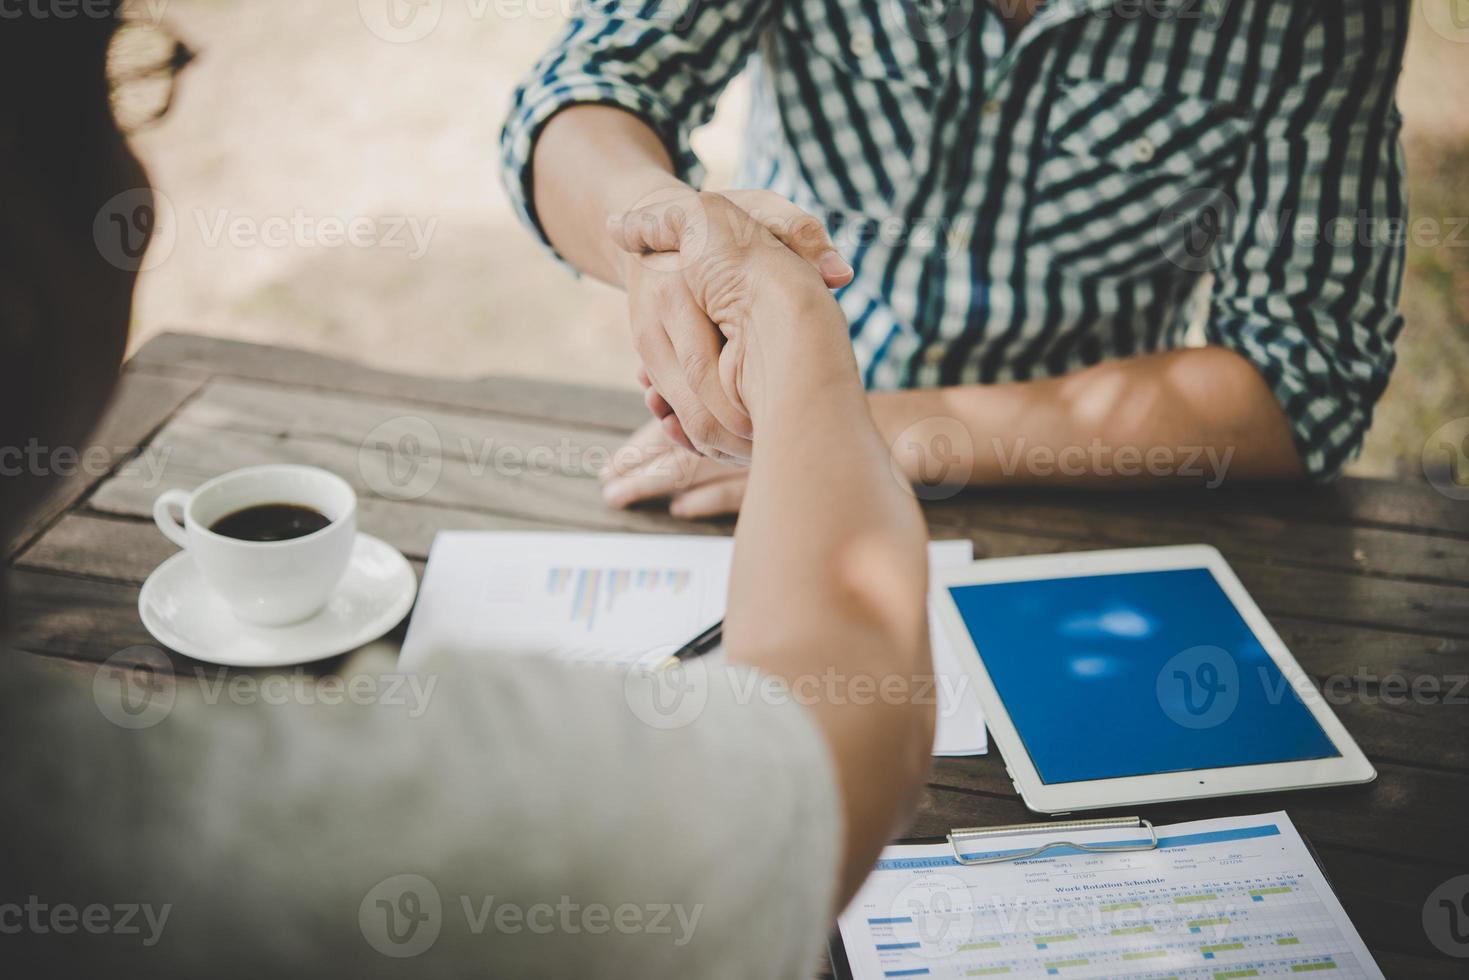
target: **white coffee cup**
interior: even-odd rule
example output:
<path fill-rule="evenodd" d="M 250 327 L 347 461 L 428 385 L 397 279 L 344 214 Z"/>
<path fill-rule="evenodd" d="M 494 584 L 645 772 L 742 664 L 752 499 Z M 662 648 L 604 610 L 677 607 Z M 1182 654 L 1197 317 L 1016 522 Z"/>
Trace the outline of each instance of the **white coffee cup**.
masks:
<path fill-rule="evenodd" d="M 190 552 L 207 585 L 226 600 L 237 619 L 256 625 L 277 626 L 303 621 L 321 609 L 346 571 L 356 538 L 356 495 L 348 483 L 333 473 L 310 466 L 277 464 L 238 469 L 210 480 L 191 492 L 176 489 L 163 492 L 154 503 L 153 517 L 163 535 Z M 276 541 L 252 541 L 229 537 L 209 530 L 219 519 L 244 508 L 265 504 L 291 504 L 311 508 L 330 520 L 326 527 L 301 537 Z M 175 507 L 182 513 L 182 524 L 174 515 Z"/>

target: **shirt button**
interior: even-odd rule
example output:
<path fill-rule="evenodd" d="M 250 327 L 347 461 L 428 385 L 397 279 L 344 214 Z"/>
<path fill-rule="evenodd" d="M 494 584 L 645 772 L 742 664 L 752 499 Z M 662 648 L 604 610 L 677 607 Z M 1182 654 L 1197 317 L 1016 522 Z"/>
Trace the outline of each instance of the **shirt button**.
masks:
<path fill-rule="evenodd" d="M 850 39 L 849 48 L 852 54 L 859 58 L 865 58 L 871 56 L 876 50 L 875 40 L 871 34 L 865 33 L 857 33 Z"/>
<path fill-rule="evenodd" d="M 925 350 L 924 359 L 928 365 L 937 366 L 941 364 L 944 359 L 947 351 L 941 346 L 935 344 L 930 346 Z"/>
<path fill-rule="evenodd" d="M 1145 136 L 1135 141 L 1132 146 L 1134 156 L 1137 161 L 1144 164 L 1151 162 L 1156 156 L 1157 148 L 1153 141 Z"/>
<path fill-rule="evenodd" d="M 999 115 L 1003 105 L 997 100 L 988 100 L 982 105 L 981 109 L 983 116 L 992 117 Z"/>

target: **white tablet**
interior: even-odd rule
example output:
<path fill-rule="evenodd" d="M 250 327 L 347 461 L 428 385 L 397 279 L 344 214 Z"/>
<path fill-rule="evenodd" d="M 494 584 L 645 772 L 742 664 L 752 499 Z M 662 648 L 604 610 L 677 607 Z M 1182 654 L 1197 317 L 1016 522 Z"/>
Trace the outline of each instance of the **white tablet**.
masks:
<path fill-rule="evenodd" d="M 985 718 L 1019 793 L 1031 809 L 1047 814 L 1267 791 L 1371 782 L 1377 774 L 1215 548 L 1193 545 L 990 560 L 935 572 L 934 608 L 977 690 Z"/>

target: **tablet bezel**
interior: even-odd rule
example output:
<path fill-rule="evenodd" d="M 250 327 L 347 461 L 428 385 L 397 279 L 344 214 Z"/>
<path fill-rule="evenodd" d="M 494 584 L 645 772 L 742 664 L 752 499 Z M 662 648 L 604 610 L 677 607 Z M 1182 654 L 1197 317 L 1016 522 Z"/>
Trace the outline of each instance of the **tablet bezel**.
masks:
<path fill-rule="evenodd" d="M 937 570 L 930 589 L 941 623 L 959 652 L 971 682 L 975 684 L 986 722 L 1018 792 L 1030 810 L 1048 814 L 1295 789 L 1369 783 L 1377 773 L 1215 547 L 1204 545 L 1182 545 L 983 560 L 964 567 Z M 987 671 L 949 589 L 958 586 L 1206 567 L 1341 756 L 1334 758 L 1263 764 L 1052 784 L 1044 784 Z"/>

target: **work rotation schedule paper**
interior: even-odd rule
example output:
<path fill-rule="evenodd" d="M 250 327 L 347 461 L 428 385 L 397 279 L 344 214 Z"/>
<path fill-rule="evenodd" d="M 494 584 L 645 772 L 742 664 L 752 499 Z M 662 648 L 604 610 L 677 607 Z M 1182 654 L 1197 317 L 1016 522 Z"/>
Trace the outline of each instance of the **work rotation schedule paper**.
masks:
<path fill-rule="evenodd" d="M 733 550 L 732 538 L 703 536 L 464 531 L 440 533 L 435 539 L 401 655 L 401 666 L 413 671 L 435 650 L 482 651 L 487 655 L 550 655 L 578 661 L 629 668 L 661 664 L 672 652 L 724 616 Z M 930 611 L 938 721 L 934 752 L 939 755 L 983 755 L 988 746 L 977 694 Z M 972 545 L 966 540 L 931 543 L 930 560 L 932 567 L 968 564 L 972 559 Z"/>
<path fill-rule="evenodd" d="M 1101 978 L 1120 977 L 1225 980 L 1252 977 L 1378 978 L 1383 977 L 1286 813 L 1208 820 L 1158 828 L 1159 849 L 1102 855 L 1064 848 L 1033 859 L 975 866 L 959 865 L 949 844 L 892 846 L 838 922 L 852 976 L 859 980 L 911 977 Z M 1058 838 L 1056 834 L 1038 833 L 968 845 L 988 853 L 1020 853 Z M 1080 843 L 1146 842 L 1146 832 L 1131 830 L 1067 831 L 1059 837 Z"/>

